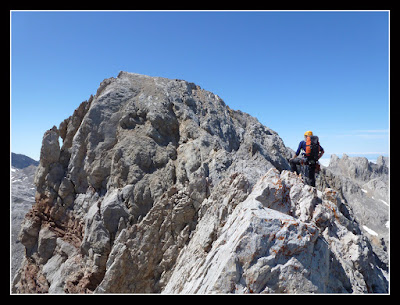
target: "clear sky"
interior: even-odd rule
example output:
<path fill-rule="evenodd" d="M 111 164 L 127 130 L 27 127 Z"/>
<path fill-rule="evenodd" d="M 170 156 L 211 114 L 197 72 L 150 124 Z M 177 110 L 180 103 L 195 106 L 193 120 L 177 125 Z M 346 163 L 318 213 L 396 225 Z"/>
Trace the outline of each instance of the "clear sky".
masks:
<path fill-rule="evenodd" d="M 310 129 L 319 137 L 327 155 L 346 153 L 352 156 L 365 156 L 373 160 L 379 154 L 388 155 L 389 149 L 389 11 L 331 12 L 326 11 L 217 12 L 30 12 L 12 11 L 11 19 L 11 150 L 16 153 L 22 153 L 39 160 L 41 141 L 45 131 L 70 116 L 80 103 L 95 94 L 100 82 L 105 78 L 116 77 L 120 70 L 148 75 L 187 80 L 219 95 L 230 108 L 246 112 L 258 118 L 260 122 L 278 132 L 285 144 L 295 150 L 305 131 Z"/>

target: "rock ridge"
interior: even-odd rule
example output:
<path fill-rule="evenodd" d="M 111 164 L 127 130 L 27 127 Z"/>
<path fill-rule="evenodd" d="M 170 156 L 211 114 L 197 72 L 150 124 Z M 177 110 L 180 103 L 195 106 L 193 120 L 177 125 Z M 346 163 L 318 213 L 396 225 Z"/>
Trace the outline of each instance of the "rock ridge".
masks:
<path fill-rule="evenodd" d="M 171 277 L 162 293 L 325 293 L 329 292 L 344 293 L 387 292 L 387 283 L 382 271 L 373 264 L 372 250 L 367 238 L 362 236 L 356 222 L 342 213 L 347 214 L 347 208 L 340 200 L 333 189 L 326 189 L 323 193 L 303 183 L 302 179 L 295 174 L 287 171 L 280 173 L 275 169 L 270 169 L 257 183 L 247 197 L 237 205 L 223 226 L 217 229 L 216 237 L 210 250 L 204 252 L 204 245 L 208 244 L 207 228 L 211 228 L 210 221 L 218 222 L 218 213 L 212 210 L 220 208 L 224 205 L 214 204 L 202 219 L 187 247 L 179 256 Z M 240 175 L 232 181 L 232 186 L 246 178 Z M 232 187 L 229 191 L 237 191 L 237 187 Z"/>
<path fill-rule="evenodd" d="M 345 153 L 341 159 L 332 154 L 330 163 L 328 167 L 322 169 L 320 177 L 317 180 L 317 187 L 322 190 L 327 187 L 334 188 L 342 200 L 346 202 L 351 209 L 354 216 L 364 233 L 369 239 L 375 252 L 379 258 L 379 264 L 383 269 L 388 270 L 389 262 L 388 251 L 389 241 L 389 157 L 379 156 L 376 164 L 363 157 L 349 157 Z"/>
<path fill-rule="evenodd" d="M 388 284 L 384 274 L 376 265 L 370 243 L 363 235 L 347 203 L 342 203 L 334 190 L 319 191 L 303 184 L 301 178 L 287 171 L 290 167 L 287 160 L 293 153 L 276 133 L 248 114 L 230 109 L 220 97 L 187 81 L 121 72 L 118 76 L 103 80 L 95 94 L 81 104 L 69 118 L 44 133 L 40 161 L 35 177 L 36 191 L 35 204 L 26 216 L 21 227 L 20 239 L 26 250 L 25 257 L 12 285 L 13 292 L 20 293 L 238 293 L 261 292 L 267 293 L 352 292 L 387 292 Z"/>

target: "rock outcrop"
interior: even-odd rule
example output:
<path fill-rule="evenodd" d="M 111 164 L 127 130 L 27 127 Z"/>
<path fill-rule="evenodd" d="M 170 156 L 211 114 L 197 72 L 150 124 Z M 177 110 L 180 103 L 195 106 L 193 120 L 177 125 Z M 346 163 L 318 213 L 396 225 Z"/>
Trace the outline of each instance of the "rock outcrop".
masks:
<path fill-rule="evenodd" d="M 314 188 L 304 184 L 301 178 L 294 173 L 284 171 L 280 174 L 276 169 L 271 169 L 256 184 L 249 195 L 235 207 L 232 213 L 221 222 L 220 211 L 232 206 L 229 200 L 216 199 L 201 220 L 187 247 L 179 256 L 171 277 L 162 293 L 325 293 L 329 292 L 344 293 L 386 292 L 387 288 L 386 280 L 381 270 L 375 266 L 371 247 L 367 239 L 361 235 L 357 223 L 351 218 L 347 218 L 341 211 L 347 212 L 347 207 L 340 202 L 334 190 L 328 188 L 322 193 Z M 227 190 L 227 198 L 232 198 L 231 192 L 246 191 L 245 177 L 238 175 L 231 182 Z M 215 239 L 210 248 L 210 237 Z"/>
<path fill-rule="evenodd" d="M 121 72 L 118 77 L 104 80 L 94 96 L 80 105 L 71 117 L 46 132 L 43 138 L 40 162 L 35 178 L 36 189 L 36 203 L 26 216 L 21 228 L 20 239 L 26 250 L 25 258 L 13 282 L 13 291 L 19 293 L 134 293 L 138 292 L 153 293 L 341 292 L 388 292 L 388 281 L 377 264 L 369 241 L 364 236 L 347 205 L 330 188 L 322 192 L 303 184 L 302 179 L 289 172 L 288 158 L 294 153 L 283 144 L 278 134 L 247 114 L 231 109 L 216 95 L 188 82 Z M 59 137 L 63 140 L 60 148 Z"/>
<path fill-rule="evenodd" d="M 317 187 L 322 190 L 327 187 L 333 188 L 338 191 L 340 198 L 347 203 L 364 234 L 369 238 L 375 252 L 378 256 L 380 261 L 379 265 L 387 271 L 389 262 L 388 256 L 389 234 L 389 176 L 388 157 L 379 156 L 376 163 L 369 162 L 367 158 L 359 157 L 348 157 L 345 153 L 341 159 L 334 155 L 331 156 L 329 167 L 322 169 L 320 177 L 317 180 Z"/>

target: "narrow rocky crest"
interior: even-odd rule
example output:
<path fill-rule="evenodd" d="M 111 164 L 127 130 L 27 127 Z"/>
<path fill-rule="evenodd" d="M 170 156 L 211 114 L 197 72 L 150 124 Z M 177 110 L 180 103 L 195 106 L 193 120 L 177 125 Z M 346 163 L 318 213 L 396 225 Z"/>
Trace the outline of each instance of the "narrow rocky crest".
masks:
<path fill-rule="evenodd" d="M 276 132 L 264 126 L 248 114 L 230 109 L 220 97 L 190 82 L 122 72 L 117 77 L 104 80 L 95 94 L 77 108 L 74 114 L 44 134 L 39 165 L 35 177 L 36 203 L 26 216 L 21 228 L 20 239 L 26 250 L 25 258 L 13 282 L 13 293 L 47 293 L 160 293 L 341 292 L 388 292 L 388 282 L 382 270 L 377 267 L 370 243 L 363 235 L 346 202 L 342 203 L 334 190 L 326 189 L 323 193 L 303 184 L 302 179 L 289 172 L 288 158 L 293 154 Z"/>

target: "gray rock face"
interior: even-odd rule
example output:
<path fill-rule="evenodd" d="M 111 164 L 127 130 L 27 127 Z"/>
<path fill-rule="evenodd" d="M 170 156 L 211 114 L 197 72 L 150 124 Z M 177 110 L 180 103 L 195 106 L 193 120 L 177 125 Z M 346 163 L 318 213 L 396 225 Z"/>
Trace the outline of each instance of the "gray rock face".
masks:
<path fill-rule="evenodd" d="M 328 188 L 323 193 L 305 184 L 296 174 L 284 170 L 281 174 L 275 169 L 271 169 L 257 183 L 246 199 L 237 205 L 221 226 L 219 211 L 231 204 L 228 200 L 214 202 L 201 219 L 187 247 L 180 255 L 163 293 L 323 293 L 330 292 L 343 293 L 386 292 L 387 284 L 383 272 L 373 264 L 372 248 L 365 237 L 361 236 L 357 225 L 340 212 L 343 207 L 334 190 Z M 245 185 L 243 176 L 239 175 L 231 183 L 223 194 L 231 199 L 231 192 L 247 190 L 236 185 Z M 210 248 L 210 235 L 215 239 Z"/>
<path fill-rule="evenodd" d="M 364 238 L 347 205 L 342 205 L 333 191 L 320 192 L 303 184 L 300 178 L 286 171 L 289 167 L 287 159 L 294 153 L 283 144 L 278 134 L 247 114 L 231 109 L 216 95 L 188 82 L 121 72 L 118 77 L 104 80 L 95 94 L 78 107 L 72 116 L 44 134 L 40 162 L 36 175 L 36 203 L 26 216 L 21 228 L 20 239 L 27 253 L 13 284 L 13 291 L 20 293 L 44 292 L 57 293 L 127 293 L 144 292 L 148 293 L 293 292 L 387 292 L 387 280 L 376 265 L 368 239 Z M 59 145 L 58 137 L 62 137 L 63 145 Z"/>
<path fill-rule="evenodd" d="M 36 188 L 33 182 L 37 166 L 32 164 L 27 166 L 26 160 L 30 158 L 19 154 L 16 158 L 18 161 L 16 165 L 23 168 L 19 168 L 12 166 L 11 169 L 11 245 L 12 249 L 11 272 L 13 278 L 20 266 L 25 253 L 25 249 L 18 239 L 18 235 L 21 228 L 21 224 L 26 214 L 35 202 L 35 192 Z"/>
<path fill-rule="evenodd" d="M 389 162 L 388 157 L 379 156 L 376 164 L 368 161 L 368 159 L 364 157 L 350 157 L 345 154 L 344 153 L 342 159 L 338 158 L 336 155 L 332 155 L 330 160 L 329 169 L 335 172 L 338 172 L 344 176 L 360 182 L 366 182 L 370 181 L 374 179 L 380 178 L 387 181 L 389 172 L 388 165 Z"/>
<path fill-rule="evenodd" d="M 379 256 L 381 268 L 387 269 L 389 262 L 388 257 L 389 233 L 389 176 L 388 157 L 379 157 L 376 164 L 368 161 L 366 158 L 358 157 L 348 157 L 345 153 L 341 159 L 332 154 L 329 167 L 322 169 L 321 174 L 317 182 L 317 186 L 320 190 L 326 187 L 331 187 L 338 191 L 339 196 L 347 203 L 364 233 L 370 240 L 375 252 Z"/>

